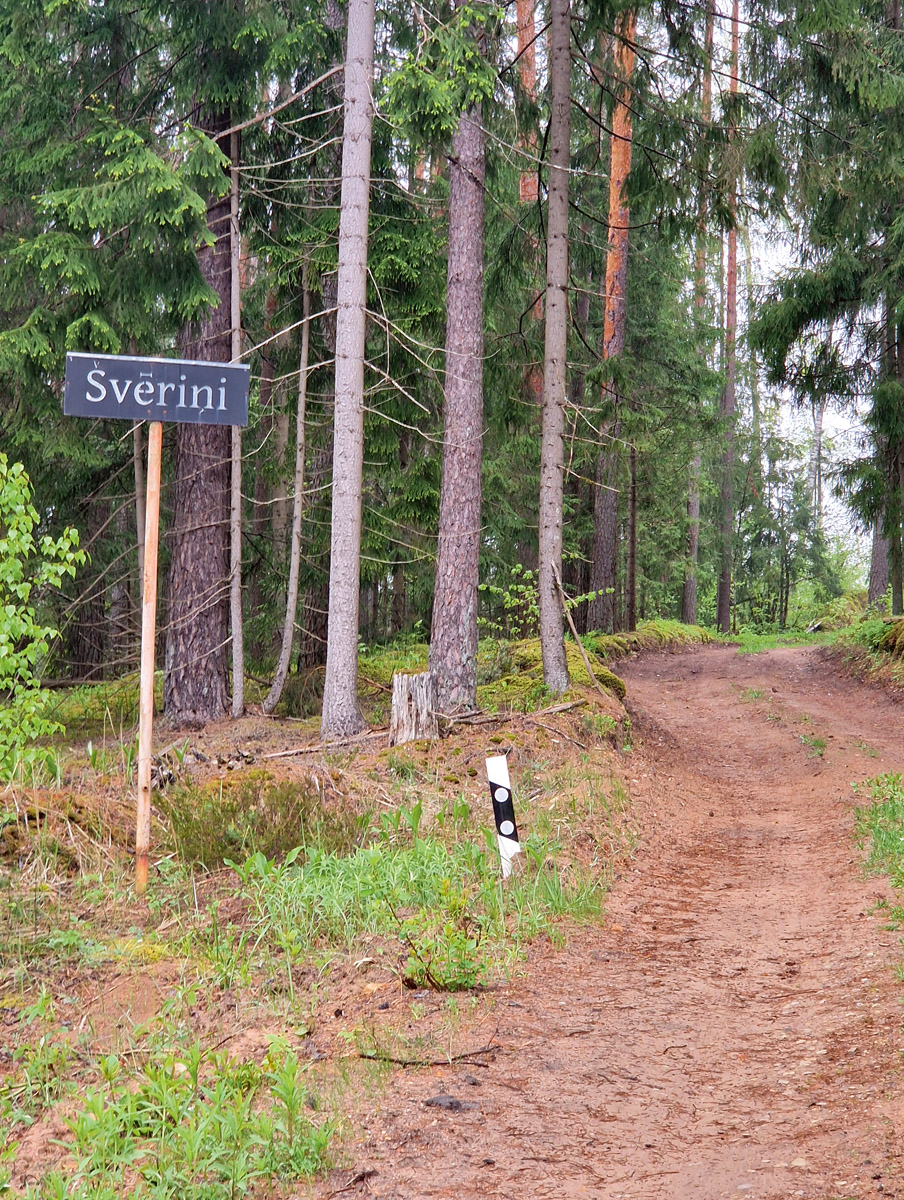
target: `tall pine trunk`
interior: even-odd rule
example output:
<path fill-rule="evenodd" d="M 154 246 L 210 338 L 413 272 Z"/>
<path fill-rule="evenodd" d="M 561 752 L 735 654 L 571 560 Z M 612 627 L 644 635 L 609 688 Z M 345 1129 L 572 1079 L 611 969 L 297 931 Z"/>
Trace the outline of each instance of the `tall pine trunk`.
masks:
<path fill-rule="evenodd" d="M 682 596 L 681 621 L 687 624 L 696 624 L 698 620 L 698 570 L 699 556 L 701 455 L 698 448 L 692 456 L 689 468 L 687 508 L 687 535 L 685 569 Z M 707 157 L 704 151 L 701 162 L 697 210 L 694 285 L 694 307 L 698 328 L 699 353 L 703 353 L 702 330 L 706 305 L 706 253 L 707 215 L 706 174 L 708 167 Z M 714 0 L 707 0 L 705 20 L 704 41 L 705 58 L 701 94 L 701 123 L 705 132 L 710 124 L 712 115 L 712 58 L 714 43 Z"/>
<path fill-rule="evenodd" d="M 890 580 L 889 563 L 889 540 L 882 532 L 883 519 L 881 515 L 874 521 L 872 533 L 872 541 L 867 600 L 870 605 L 878 604 L 884 597 L 888 589 Z"/>
<path fill-rule="evenodd" d="M 636 13 L 630 10 L 620 17 L 617 25 L 614 58 L 619 85 L 613 111 L 610 160 L 609 203 L 609 232 L 604 291 L 603 360 L 609 360 L 623 353 L 626 337 L 626 292 L 630 212 L 627 194 L 627 182 L 631 164 L 633 137 L 633 120 L 631 106 L 631 85 L 635 56 Z M 589 604 L 588 623 L 591 628 L 613 631 L 616 623 L 618 489 L 621 461 L 621 443 L 620 398 L 612 385 L 607 385 L 602 398 L 609 403 L 611 411 L 602 433 L 606 441 L 597 459 L 591 589 L 596 594 Z"/>
<path fill-rule="evenodd" d="M 517 0 L 516 4 L 518 69 L 521 85 L 526 95 L 532 100 L 536 100 L 537 90 L 534 0 Z M 538 171 L 534 163 L 525 163 L 521 166 L 519 185 L 519 197 L 522 204 L 536 204 L 539 196 Z M 519 148 L 532 156 L 536 155 L 536 137 L 532 129 L 519 138 Z"/>
<path fill-rule="evenodd" d="M 345 736 L 359 731 L 365 725 L 357 699 L 357 666 L 364 426 L 364 369 L 365 361 L 367 258 L 373 109 L 372 88 L 374 61 L 374 0 L 350 0 L 346 65 L 337 302 L 330 582 L 326 663 L 322 717 L 322 736 Z"/>
<path fill-rule="evenodd" d="M 568 316 L 569 251 L 570 84 L 570 0 L 551 0 L 550 65 L 551 116 L 549 134 L 550 162 L 547 231 L 546 306 L 539 509 L 539 619 L 544 681 L 555 694 L 566 690 L 570 683 L 563 638 L 562 615 L 557 580 L 561 581 L 565 417 Z"/>
<path fill-rule="evenodd" d="M 736 345 L 737 323 L 737 198 L 738 179 L 734 177 L 729 201 L 732 221 L 728 234 L 728 252 L 726 290 L 725 340 L 725 380 L 720 405 L 724 439 L 721 472 L 719 533 L 720 569 L 717 597 L 717 628 L 724 633 L 730 632 L 731 623 L 732 573 L 734 517 L 734 480 L 736 385 L 737 363 Z M 738 90 L 739 10 L 738 0 L 733 0 L 731 27 L 731 62 L 730 95 L 735 98 Z"/>
<path fill-rule="evenodd" d="M 483 317 L 485 137 L 480 110 L 474 107 L 462 114 L 453 142 L 449 168 L 449 214 L 443 456 L 435 588 L 428 669 L 434 680 L 439 710 L 446 713 L 476 707 L 476 664 L 480 534 L 483 413 Z"/>
<path fill-rule="evenodd" d="M 198 728 L 225 715 L 228 709 L 228 615 L 230 556 L 230 483 L 231 429 L 227 426 L 176 425 L 176 461 L 173 500 L 174 519 L 171 533 L 170 604 L 164 685 L 164 706 L 167 723 L 172 727 Z M 213 246 L 205 246 L 197 253 L 202 276 L 220 298 L 196 326 L 184 329 L 179 352 L 187 359 L 229 362 L 231 358 L 231 226 L 229 195 L 208 202 L 208 224 L 216 239 Z M 198 126 L 213 138 L 230 127 L 230 112 L 203 110 Z"/>

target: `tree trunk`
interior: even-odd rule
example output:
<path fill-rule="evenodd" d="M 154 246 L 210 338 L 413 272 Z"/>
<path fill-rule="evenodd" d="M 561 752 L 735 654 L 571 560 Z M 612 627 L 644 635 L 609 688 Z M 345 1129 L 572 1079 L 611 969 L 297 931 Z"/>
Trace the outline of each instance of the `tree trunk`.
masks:
<path fill-rule="evenodd" d="M 591 562 L 590 588 L 592 595 L 588 605 L 587 625 L 589 629 L 613 633 L 616 623 L 616 592 L 617 582 L 618 488 L 621 456 L 617 447 L 620 436 L 620 422 L 614 420 L 604 434 L 610 439 L 610 446 L 597 456 L 594 496 L 594 532 Z"/>
<path fill-rule="evenodd" d="M 681 619 L 684 624 L 696 624 L 698 620 L 698 573 L 699 555 L 701 455 L 698 449 L 692 456 L 689 469 L 687 508 L 687 545 L 682 596 Z M 695 286 L 694 305 L 698 328 L 699 353 L 703 353 L 701 333 L 706 307 L 706 236 L 707 209 L 706 184 L 701 181 L 698 197 L 695 257 Z M 714 17 L 715 0 L 707 0 L 704 37 L 705 60 L 701 96 L 701 122 L 706 129 L 712 118 L 712 57 L 714 45 Z M 708 162 L 704 159 L 701 164 L 702 173 L 708 170 Z"/>
<path fill-rule="evenodd" d="M 326 668 L 322 717 L 322 737 L 342 737 L 359 731 L 365 725 L 357 699 L 357 664 L 364 425 L 363 401 L 366 329 L 366 286 L 373 107 L 372 92 L 374 57 L 374 0 L 350 0 L 348 21 L 339 242 L 336 343 L 330 581 Z"/>
<path fill-rule="evenodd" d="M 629 631 L 635 630 L 637 623 L 636 596 L 637 562 L 637 458 L 635 446 L 632 444 L 629 451 L 629 479 L 627 503 L 627 525 L 625 575 L 625 618 L 624 627 Z"/>
<path fill-rule="evenodd" d="M 562 578 L 565 585 L 573 593 L 583 597 L 589 592 L 591 555 L 582 553 L 570 557 L 563 565 Z M 565 468 L 567 493 L 574 503 L 575 512 L 584 512 L 592 503 L 595 487 L 578 472 L 571 474 L 569 462 Z M 585 338 L 590 308 L 590 290 L 593 281 L 589 278 L 578 289 L 572 308 L 574 328 Z M 569 406 L 575 413 L 583 408 L 586 396 L 586 375 L 583 365 L 579 365 L 573 370 L 569 384 Z M 570 610 L 577 629 L 583 635 L 589 628 L 587 621 L 587 602 L 585 598 Z M 582 235 L 586 232 L 582 226 Z"/>
<path fill-rule="evenodd" d="M 551 0 L 550 69 L 551 115 L 549 138 L 550 159 L 547 234 L 545 342 L 539 504 L 539 616 L 544 682 L 553 693 L 560 693 L 570 686 L 563 636 L 562 614 L 556 579 L 561 577 L 567 348 L 568 331 L 570 114 L 570 0 Z"/>
<path fill-rule="evenodd" d="M 698 576 L 700 517 L 700 486 L 701 456 L 699 452 L 693 456 L 690 466 L 687 506 L 687 519 L 688 523 L 686 569 L 682 594 L 681 621 L 686 624 L 696 624 L 698 620 Z"/>
<path fill-rule="evenodd" d="M 537 85 L 534 7 L 536 0 L 516 0 L 518 70 L 521 84 L 526 96 L 536 101 Z M 519 197 L 522 204 L 537 204 L 539 195 L 538 167 L 532 162 L 522 164 L 520 175 Z M 527 135 L 519 137 L 519 149 L 533 158 L 536 154 L 536 136 L 531 129 Z"/>
<path fill-rule="evenodd" d="M 882 534 L 882 518 L 880 517 L 873 523 L 871 556 L 867 599 L 869 605 L 876 605 L 883 599 L 889 586 L 889 539 Z"/>
<path fill-rule="evenodd" d="M 813 401 L 812 407 L 813 427 L 813 440 L 808 471 L 808 491 L 812 506 L 816 528 L 820 528 L 822 524 L 822 489 L 823 423 L 827 400 L 823 397 Z"/>
<path fill-rule="evenodd" d="M 737 293 L 737 179 L 734 179 L 729 200 L 733 222 L 728 234 L 728 253 L 726 291 L 725 341 L 725 379 L 720 406 L 724 442 L 721 469 L 719 536 L 720 550 L 720 573 L 717 597 L 717 628 L 724 633 L 730 632 L 731 621 L 732 570 L 734 522 L 734 493 L 733 482 L 735 447 L 736 367 Z M 738 0 L 733 0 L 731 30 L 731 68 L 730 93 L 736 95 L 738 88 Z"/>
<path fill-rule="evenodd" d="M 223 717 L 228 709 L 228 663 L 229 529 L 231 434 L 229 426 L 198 426 L 179 423 L 176 427 L 176 453 L 169 595 L 170 604 L 164 686 L 164 706 L 167 723 L 174 728 L 196 728 Z M 183 358 L 229 363 L 231 356 L 231 312 L 230 201 L 228 196 L 208 202 L 208 224 L 217 241 L 198 250 L 199 267 L 206 281 L 219 296 L 219 305 L 209 311 L 195 327 L 185 329 L 179 344 Z M 213 137 L 230 127 L 230 113 L 203 111 L 198 126 Z"/>
<path fill-rule="evenodd" d="M 476 707 L 476 671 L 483 416 L 483 294 L 485 141 L 480 110 L 474 109 L 462 114 L 453 140 L 450 166 L 444 437 L 437 557 L 429 661 L 441 713 Z"/>
<path fill-rule="evenodd" d="M 301 539 L 304 498 L 305 426 L 310 338 L 310 294 L 305 269 L 302 300 L 303 318 L 302 327 L 297 401 L 293 515 L 286 607 L 280 653 L 272 685 L 262 705 L 264 713 L 271 714 L 281 698 L 291 661 L 291 654 L 294 637 L 299 585 Z"/>
<path fill-rule="evenodd" d="M 609 205 L 609 233 L 604 290 L 603 360 L 608 360 L 623 353 L 626 337 L 626 291 L 630 212 L 627 190 L 632 154 L 633 122 L 631 106 L 631 83 L 635 61 L 634 38 L 636 30 L 636 12 L 629 11 L 622 14 L 617 23 L 614 57 L 616 74 L 620 83 L 613 109 L 610 160 Z M 617 580 L 618 483 L 621 463 L 619 404 L 620 400 L 613 385 L 606 385 L 603 398 L 611 403 L 613 414 L 604 433 L 608 435 L 608 444 L 600 452 L 597 462 L 591 590 L 604 593 L 591 601 L 588 617 L 589 626 L 611 632 L 615 629 L 614 590 Z"/>

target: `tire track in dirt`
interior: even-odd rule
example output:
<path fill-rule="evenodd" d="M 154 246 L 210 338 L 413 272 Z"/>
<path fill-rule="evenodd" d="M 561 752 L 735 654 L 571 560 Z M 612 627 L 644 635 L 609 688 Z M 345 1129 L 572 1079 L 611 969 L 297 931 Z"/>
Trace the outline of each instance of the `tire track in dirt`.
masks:
<path fill-rule="evenodd" d="M 704 647 L 677 655 L 644 656 L 624 668 L 639 742 L 627 768 L 646 829 L 637 856 L 612 889 L 606 927 L 578 936 L 564 953 L 537 956 L 526 975 L 498 997 L 497 1057 L 474 1087 L 472 1069 L 464 1065 L 421 1075 L 396 1074 L 373 1109 L 357 1163 L 377 1170 L 363 1186 L 384 1198 L 471 1197 L 709 1200 L 725 1197 L 882 1200 L 904 1196 L 904 1092 L 900 1077 L 902 984 L 893 976 L 901 939 L 868 913 L 887 892 L 881 881 L 863 879 L 852 837 L 850 782 L 902 766 L 904 707 L 879 691 L 844 678 L 814 650 L 786 650 L 745 657 L 726 647 Z M 439 1115 L 422 1102 L 441 1087 L 474 1105 Z"/>

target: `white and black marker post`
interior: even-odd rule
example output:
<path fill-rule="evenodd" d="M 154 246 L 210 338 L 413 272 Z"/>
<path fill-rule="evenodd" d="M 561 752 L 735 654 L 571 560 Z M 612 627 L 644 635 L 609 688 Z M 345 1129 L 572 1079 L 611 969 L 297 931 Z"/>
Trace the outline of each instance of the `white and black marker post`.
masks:
<path fill-rule="evenodd" d="M 497 838 L 503 878 L 508 878 L 512 869 L 512 861 L 515 855 L 521 852 L 515 817 L 511 786 L 506 755 L 486 757 L 486 766 L 497 831 Z"/>

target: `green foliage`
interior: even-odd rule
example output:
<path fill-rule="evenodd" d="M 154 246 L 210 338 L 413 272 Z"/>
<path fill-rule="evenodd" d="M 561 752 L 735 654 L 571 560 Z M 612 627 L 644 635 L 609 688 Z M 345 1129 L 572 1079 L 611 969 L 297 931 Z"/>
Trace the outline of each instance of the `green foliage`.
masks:
<path fill-rule="evenodd" d="M 262 1069 L 230 1061 L 225 1054 L 206 1055 L 198 1043 L 147 1065 L 135 1079 L 125 1076 L 122 1062 L 112 1054 L 100 1063 L 103 1085 L 86 1087 L 82 1108 L 64 1121 L 72 1136 L 64 1143 L 71 1151 L 76 1165 L 66 1177 L 53 1170 L 27 1192 L 30 1200 L 54 1200 L 59 1196 L 120 1196 L 137 1181 L 140 1189 L 163 1200 L 234 1200 L 261 1181 L 302 1179 L 326 1168 L 333 1128 L 329 1121 L 316 1122 L 310 1117 L 303 1068 L 288 1045 L 273 1045 Z"/>
<path fill-rule="evenodd" d="M 511 568 L 508 581 L 500 584 L 489 582 L 480 584 L 479 591 L 484 595 L 484 606 L 490 615 L 480 617 L 478 623 L 491 637 L 519 640 L 538 637 L 539 615 L 539 595 L 537 572 L 523 567 L 520 563 Z"/>
<path fill-rule="evenodd" d="M 62 729 L 62 725 L 46 716 L 50 695 L 39 683 L 40 668 L 58 631 L 41 619 L 41 605 L 47 592 L 59 586 L 64 576 L 73 576 L 77 565 L 86 558 L 78 548 L 78 531 L 68 528 L 56 539 L 40 532 L 40 517 L 32 503 L 30 483 L 21 463 L 9 463 L 7 456 L 0 451 L 0 694 L 5 698 L 0 708 L 0 780 L 8 779 L 16 767 L 33 760 L 40 752 L 29 743 Z"/>
<path fill-rule="evenodd" d="M 492 966 L 566 914 L 586 918 L 598 912 L 602 897 L 600 880 L 575 868 L 566 883 L 555 864 L 555 846 L 541 839 L 532 841 L 534 869 L 512 878 L 502 901 L 498 884 L 498 863 L 491 835 L 487 850 L 462 841 L 449 846 L 435 836 L 420 833 L 420 816 L 410 812 L 386 824 L 380 841 L 345 856 L 309 848 L 306 858 L 278 866 L 258 855 L 237 869 L 244 893 L 253 905 L 260 944 L 285 957 L 288 965 L 316 947 L 352 948 L 364 933 L 400 938 L 405 957 L 399 973 L 442 990 L 475 986 Z M 410 826 L 406 838 L 399 840 L 405 825 Z"/>
<path fill-rule="evenodd" d="M 858 835 L 867 852 L 865 865 L 868 872 L 888 874 L 895 889 L 904 888 L 904 784 L 900 773 L 888 773 L 854 786 L 857 796 L 865 796 L 868 802 L 856 810 L 856 823 Z"/>
<path fill-rule="evenodd" d="M 819 628 L 832 631 L 852 626 L 864 619 L 866 608 L 866 592 L 858 591 L 854 593 L 846 593 L 830 601 L 822 611 L 818 619 Z"/>
<path fill-rule="evenodd" d="M 788 632 L 784 633 L 772 632 L 762 632 L 750 629 L 741 629 L 728 635 L 714 634 L 714 639 L 737 645 L 739 654 L 753 654 L 765 652 L 781 646 L 799 646 L 825 644 L 833 639 L 829 633 Z"/>
<path fill-rule="evenodd" d="M 878 617 L 870 617 L 852 626 L 845 630 L 843 640 L 839 639 L 839 645 L 848 644 L 862 648 L 874 655 L 878 656 L 884 638 L 889 630 L 889 626 L 885 619 Z"/>
<path fill-rule="evenodd" d="M 493 96 L 497 71 L 486 53 L 488 34 L 500 20 L 501 12 L 494 6 L 478 2 L 458 5 L 447 19 L 438 21 L 429 28 L 422 24 L 422 33 L 417 49 L 386 80 L 386 108 L 405 134 L 423 145 L 447 142 L 456 131 L 462 113 L 480 105 Z"/>

